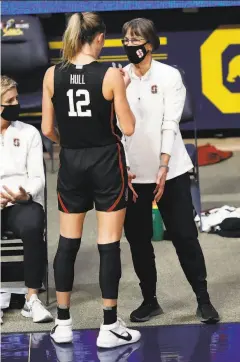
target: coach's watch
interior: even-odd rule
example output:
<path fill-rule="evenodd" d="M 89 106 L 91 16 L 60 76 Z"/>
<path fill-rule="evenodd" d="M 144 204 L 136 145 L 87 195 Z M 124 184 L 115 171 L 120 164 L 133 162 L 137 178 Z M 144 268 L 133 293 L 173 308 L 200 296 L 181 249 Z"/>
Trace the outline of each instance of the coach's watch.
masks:
<path fill-rule="evenodd" d="M 169 171 L 169 166 L 165 165 L 160 165 L 159 169 L 162 168 L 166 168 L 167 172 Z"/>

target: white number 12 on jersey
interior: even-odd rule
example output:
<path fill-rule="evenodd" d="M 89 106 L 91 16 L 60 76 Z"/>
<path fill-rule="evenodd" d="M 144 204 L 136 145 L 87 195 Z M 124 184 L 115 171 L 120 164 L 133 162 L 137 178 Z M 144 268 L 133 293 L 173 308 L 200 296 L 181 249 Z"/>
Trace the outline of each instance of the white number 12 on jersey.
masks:
<path fill-rule="evenodd" d="M 76 93 L 76 97 L 80 97 L 82 94 L 84 97 L 84 99 L 76 102 L 76 107 L 77 111 L 75 111 L 74 96 L 74 91 L 73 89 L 69 89 L 67 93 L 67 95 L 69 99 L 69 110 L 68 115 L 71 117 L 91 117 L 92 115 L 92 113 L 90 109 L 83 111 L 82 110 L 82 106 L 88 106 L 90 103 L 90 96 L 88 90 L 82 89 L 77 90 Z"/>

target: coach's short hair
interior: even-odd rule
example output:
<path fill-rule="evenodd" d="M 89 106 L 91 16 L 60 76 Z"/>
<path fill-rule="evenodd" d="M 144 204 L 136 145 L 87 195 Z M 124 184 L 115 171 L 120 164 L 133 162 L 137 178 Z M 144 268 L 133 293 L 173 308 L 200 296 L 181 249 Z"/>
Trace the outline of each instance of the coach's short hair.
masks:
<path fill-rule="evenodd" d="M 155 27 L 153 21 L 150 20 L 145 18 L 136 18 L 126 23 L 123 25 L 122 32 L 124 37 L 129 29 L 131 30 L 131 35 L 134 36 L 134 35 L 143 37 L 146 41 L 149 41 L 153 48 L 153 51 L 156 51 L 160 45 L 159 37 L 158 35 Z"/>

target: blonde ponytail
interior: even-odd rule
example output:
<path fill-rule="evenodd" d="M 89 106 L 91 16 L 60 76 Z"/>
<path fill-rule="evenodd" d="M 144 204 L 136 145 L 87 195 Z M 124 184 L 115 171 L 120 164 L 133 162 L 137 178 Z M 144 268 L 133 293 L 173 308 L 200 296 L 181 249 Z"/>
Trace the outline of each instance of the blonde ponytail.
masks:
<path fill-rule="evenodd" d="M 83 15 L 78 13 L 74 13 L 70 18 L 66 29 L 63 36 L 63 43 L 62 58 L 62 62 L 66 64 L 68 64 L 76 55 L 79 51 L 81 47 L 81 31 L 83 20 Z"/>
<path fill-rule="evenodd" d="M 101 18 L 97 13 L 89 12 L 85 12 L 84 14 L 80 13 L 76 13 L 71 16 L 69 20 L 68 25 L 63 36 L 63 41 L 62 60 L 62 67 L 67 66 L 79 52 L 82 46 L 86 43 L 91 44 L 94 38 L 97 33 L 105 33 L 106 29 L 105 25 Z"/>

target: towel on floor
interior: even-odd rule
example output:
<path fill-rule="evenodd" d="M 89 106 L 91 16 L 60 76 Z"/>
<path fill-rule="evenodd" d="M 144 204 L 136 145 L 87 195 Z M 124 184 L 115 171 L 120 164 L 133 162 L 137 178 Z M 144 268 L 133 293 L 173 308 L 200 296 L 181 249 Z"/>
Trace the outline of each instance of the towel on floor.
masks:
<path fill-rule="evenodd" d="M 212 209 L 201 213 L 202 229 L 203 232 L 216 233 L 222 236 L 231 237 L 239 237 L 240 231 L 240 208 L 236 208 L 232 206 L 225 205 L 224 207 Z M 197 225 L 200 226 L 200 219 L 198 215 L 195 218 Z"/>
<path fill-rule="evenodd" d="M 227 159 L 233 156 L 233 152 L 229 151 L 222 151 L 218 149 L 214 146 L 210 144 L 206 144 L 198 147 L 198 160 L 199 166 L 204 166 L 213 164 L 218 163 Z"/>

